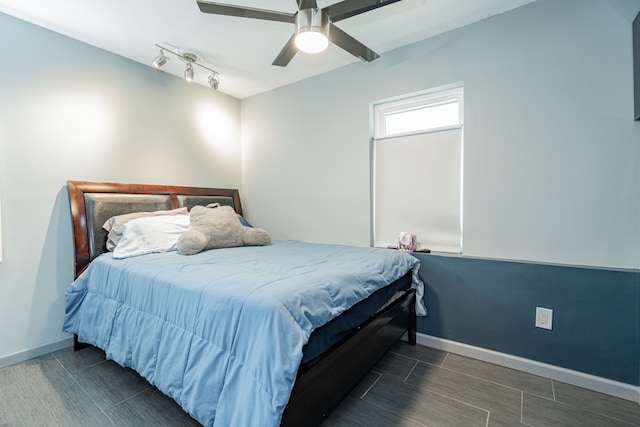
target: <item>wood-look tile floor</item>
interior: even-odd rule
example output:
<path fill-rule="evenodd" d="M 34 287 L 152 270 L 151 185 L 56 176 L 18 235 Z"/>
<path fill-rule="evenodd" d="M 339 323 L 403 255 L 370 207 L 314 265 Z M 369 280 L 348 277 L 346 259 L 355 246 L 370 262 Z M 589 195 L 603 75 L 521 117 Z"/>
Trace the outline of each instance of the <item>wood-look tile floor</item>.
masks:
<path fill-rule="evenodd" d="M 548 426 L 640 426 L 640 406 L 634 403 L 532 375 L 421 346 L 411 346 L 400 342 L 379 362 L 323 423 L 321 427 L 386 427 L 453 426 L 457 427 Z M 91 348 L 76 352 L 69 348 L 15 365 L 0 369 L 0 427 L 29 426 L 199 426 L 172 400 L 159 392 L 133 371 L 106 360 L 103 351 Z"/>

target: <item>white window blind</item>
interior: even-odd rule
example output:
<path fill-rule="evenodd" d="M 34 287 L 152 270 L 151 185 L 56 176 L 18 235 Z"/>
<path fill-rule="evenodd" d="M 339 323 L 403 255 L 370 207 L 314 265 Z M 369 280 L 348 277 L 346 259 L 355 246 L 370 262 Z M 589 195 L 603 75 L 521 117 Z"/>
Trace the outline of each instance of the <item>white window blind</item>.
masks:
<path fill-rule="evenodd" d="M 417 235 L 418 249 L 458 253 L 462 252 L 462 174 L 463 136 L 462 123 L 463 93 L 461 87 L 408 98 L 374 104 L 375 132 L 373 142 L 373 242 L 375 246 L 396 245 L 400 232 L 407 232 Z"/>

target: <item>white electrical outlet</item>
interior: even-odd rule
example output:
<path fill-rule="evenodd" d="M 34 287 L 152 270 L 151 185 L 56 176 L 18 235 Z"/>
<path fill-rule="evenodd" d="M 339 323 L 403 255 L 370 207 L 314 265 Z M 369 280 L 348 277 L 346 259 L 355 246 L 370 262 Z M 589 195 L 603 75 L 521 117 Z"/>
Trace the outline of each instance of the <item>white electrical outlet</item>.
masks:
<path fill-rule="evenodd" d="M 536 316 L 535 325 L 536 327 L 545 329 L 552 330 L 553 310 L 551 309 L 536 307 Z"/>

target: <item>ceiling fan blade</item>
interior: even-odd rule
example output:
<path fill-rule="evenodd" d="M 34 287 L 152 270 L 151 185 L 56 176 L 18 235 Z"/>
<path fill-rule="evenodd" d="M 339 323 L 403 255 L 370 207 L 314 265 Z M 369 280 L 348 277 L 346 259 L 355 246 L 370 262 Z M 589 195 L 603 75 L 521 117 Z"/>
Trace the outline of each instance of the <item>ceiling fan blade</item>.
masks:
<path fill-rule="evenodd" d="M 247 8 L 219 3 L 215 3 L 201 0 L 196 0 L 201 11 L 201 12 L 205 13 L 240 17 L 258 19 L 290 23 L 294 23 L 294 14 L 283 13 L 274 11 L 251 8 Z"/>
<path fill-rule="evenodd" d="M 379 55 L 361 43 L 339 28 L 332 24 L 331 23 L 329 33 L 329 40 L 346 51 L 366 62 L 370 62 L 378 58 Z"/>
<path fill-rule="evenodd" d="M 272 64 L 272 65 L 284 67 L 288 65 L 288 64 L 295 55 L 298 50 L 295 44 L 295 33 L 292 36 L 280 52 Z"/>
<path fill-rule="evenodd" d="M 318 8 L 316 0 L 297 0 L 299 10 L 307 9 L 311 8 L 314 9 Z"/>
<path fill-rule="evenodd" d="M 326 7 L 323 10 L 328 13 L 333 23 L 368 11 L 394 3 L 401 0 L 345 0 Z"/>

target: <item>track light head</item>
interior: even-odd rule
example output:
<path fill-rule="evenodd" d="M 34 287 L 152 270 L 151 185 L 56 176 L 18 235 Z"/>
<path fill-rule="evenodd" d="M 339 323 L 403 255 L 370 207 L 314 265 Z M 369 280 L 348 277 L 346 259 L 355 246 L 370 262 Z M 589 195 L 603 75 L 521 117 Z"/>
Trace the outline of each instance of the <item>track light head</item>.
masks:
<path fill-rule="evenodd" d="M 210 76 L 209 74 L 208 80 L 210 87 L 215 90 L 218 90 L 220 81 L 219 74 L 214 72 Z"/>
<path fill-rule="evenodd" d="M 194 71 L 191 62 L 187 62 L 186 68 L 185 70 L 184 77 L 186 81 L 190 82 L 193 80 L 194 76 Z"/>
<path fill-rule="evenodd" d="M 166 64 L 166 63 L 169 58 L 167 58 L 164 54 L 164 50 L 160 48 L 160 53 L 153 61 L 153 65 L 157 68 L 159 68 Z"/>

